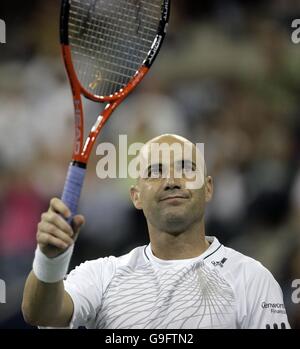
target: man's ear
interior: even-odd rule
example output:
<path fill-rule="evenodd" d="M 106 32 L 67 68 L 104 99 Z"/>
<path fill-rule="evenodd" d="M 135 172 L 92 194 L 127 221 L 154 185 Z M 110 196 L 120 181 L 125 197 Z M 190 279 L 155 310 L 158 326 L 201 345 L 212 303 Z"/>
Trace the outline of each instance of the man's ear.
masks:
<path fill-rule="evenodd" d="M 132 185 L 130 189 L 130 193 L 131 199 L 136 209 L 141 210 L 142 210 L 142 204 L 140 200 L 140 193 L 138 187 L 136 185 Z"/>
<path fill-rule="evenodd" d="M 213 180 L 211 176 L 207 176 L 205 179 L 205 201 L 207 202 L 211 201 L 213 194 Z"/>

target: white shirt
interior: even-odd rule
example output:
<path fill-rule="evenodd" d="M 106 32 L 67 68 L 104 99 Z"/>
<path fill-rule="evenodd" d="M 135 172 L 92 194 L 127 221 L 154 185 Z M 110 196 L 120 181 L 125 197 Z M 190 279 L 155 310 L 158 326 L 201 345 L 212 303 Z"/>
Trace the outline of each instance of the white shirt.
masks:
<path fill-rule="evenodd" d="M 196 258 L 180 260 L 161 260 L 155 257 L 151 250 L 151 245 L 138 247 L 134 249 L 129 253 L 120 257 L 108 257 L 86 262 L 77 267 L 70 273 L 65 281 L 65 288 L 72 298 L 74 305 L 74 312 L 69 328 L 77 328 L 82 325 L 87 328 L 134 329 L 170 329 L 247 328 L 290 328 L 286 314 L 280 287 L 270 272 L 257 261 L 221 244 L 215 237 L 206 237 L 211 244 L 205 252 Z"/>

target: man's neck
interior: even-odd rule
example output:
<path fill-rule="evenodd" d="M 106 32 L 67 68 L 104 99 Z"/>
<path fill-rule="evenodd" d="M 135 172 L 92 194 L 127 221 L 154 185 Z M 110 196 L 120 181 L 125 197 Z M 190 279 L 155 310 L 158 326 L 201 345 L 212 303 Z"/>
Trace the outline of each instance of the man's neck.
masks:
<path fill-rule="evenodd" d="M 204 223 L 200 223 L 202 224 L 191 228 L 190 230 L 177 234 L 172 234 L 156 230 L 153 226 L 149 226 L 149 232 L 151 244 L 152 252 L 157 258 L 165 260 L 170 260 L 187 259 L 196 257 L 202 254 L 208 249 L 209 245 L 208 241 L 205 238 L 205 234 Z"/>

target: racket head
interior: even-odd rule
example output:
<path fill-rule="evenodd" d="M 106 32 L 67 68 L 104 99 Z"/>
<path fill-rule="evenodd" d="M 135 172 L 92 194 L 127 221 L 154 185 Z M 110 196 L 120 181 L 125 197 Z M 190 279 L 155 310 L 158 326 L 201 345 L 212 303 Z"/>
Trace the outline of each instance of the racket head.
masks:
<path fill-rule="evenodd" d="M 165 36 L 169 18 L 170 8 L 170 0 L 63 0 L 61 10 L 60 36 L 65 64 L 71 83 L 74 95 L 80 92 L 93 101 L 108 102 L 126 97 L 145 75 L 153 63 L 161 47 Z"/>

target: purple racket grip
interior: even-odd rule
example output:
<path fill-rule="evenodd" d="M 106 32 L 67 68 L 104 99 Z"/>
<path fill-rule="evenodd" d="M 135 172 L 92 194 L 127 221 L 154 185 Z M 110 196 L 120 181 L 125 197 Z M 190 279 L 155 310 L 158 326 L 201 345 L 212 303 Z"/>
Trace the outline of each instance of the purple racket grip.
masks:
<path fill-rule="evenodd" d="M 78 166 L 71 163 L 69 167 L 66 179 L 62 196 L 62 201 L 67 205 L 71 212 L 71 217 L 67 220 L 70 225 L 73 218 L 77 213 L 78 205 L 81 192 L 85 176 L 86 169 Z"/>

